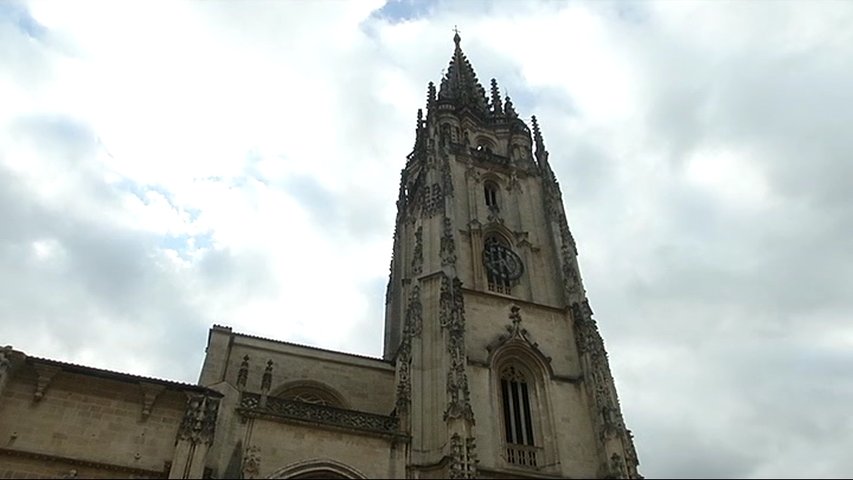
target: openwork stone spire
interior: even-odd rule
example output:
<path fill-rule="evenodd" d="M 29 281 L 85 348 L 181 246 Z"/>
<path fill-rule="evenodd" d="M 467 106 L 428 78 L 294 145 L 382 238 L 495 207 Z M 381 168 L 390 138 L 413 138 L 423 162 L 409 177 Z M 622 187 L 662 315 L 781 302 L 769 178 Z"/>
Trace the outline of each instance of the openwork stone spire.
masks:
<path fill-rule="evenodd" d="M 454 105 L 459 109 L 466 107 L 480 114 L 486 114 L 488 110 L 488 103 L 485 90 L 478 80 L 472 66 L 461 49 L 461 39 L 457 31 L 454 36 L 455 49 L 445 76 L 442 78 L 438 95 L 438 103 L 449 103 Z"/>

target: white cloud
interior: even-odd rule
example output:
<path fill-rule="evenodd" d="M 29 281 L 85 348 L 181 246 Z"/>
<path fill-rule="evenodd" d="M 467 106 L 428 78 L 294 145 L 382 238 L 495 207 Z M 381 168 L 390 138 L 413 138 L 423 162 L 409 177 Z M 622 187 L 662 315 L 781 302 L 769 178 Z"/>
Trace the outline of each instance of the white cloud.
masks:
<path fill-rule="evenodd" d="M 464 49 L 483 83 L 496 76 L 525 118 L 537 113 L 562 186 L 586 284 L 608 347 L 628 424 L 636 434 L 642 470 L 648 477 L 845 475 L 852 466 L 845 458 L 853 440 L 826 423 L 852 396 L 850 383 L 832 372 L 849 365 L 850 265 L 850 141 L 841 126 L 850 124 L 853 101 L 849 94 L 853 10 L 846 3 L 512 3 L 440 2 L 406 22 L 371 16 L 380 2 L 188 2 L 46 2 L 24 5 L 41 31 L 0 16 L 0 272 L 7 303 L 0 303 L 0 338 L 31 354 L 194 382 L 210 323 L 231 324 L 237 331 L 379 356 L 383 303 L 399 174 L 413 141 L 415 111 L 424 105 L 427 81 L 437 81 L 452 52 L 451 27 L 460 24 Z M 823 391 L 811 396 L 797 387 L 804 377 Z M 794 373 L 786 355 L 802 360 Z"/>

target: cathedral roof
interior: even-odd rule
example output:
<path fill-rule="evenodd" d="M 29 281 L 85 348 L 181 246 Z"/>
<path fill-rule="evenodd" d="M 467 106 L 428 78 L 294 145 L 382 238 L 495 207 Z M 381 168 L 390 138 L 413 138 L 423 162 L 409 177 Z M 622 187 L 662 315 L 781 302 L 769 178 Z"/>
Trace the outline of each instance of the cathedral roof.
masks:
<path fill-rule="evenodd" d="M 457 31 L 454 36 L 455 49 L 446 73 L 441 81 L 438 96 L 438 101 L 452 103 L 458 107 L 467 107 L 479 113 L 484 114 L 488 111 L 488 103 L 485 89 L 479 82 L 473 68 L 460 47 L 461 39 Z"/>

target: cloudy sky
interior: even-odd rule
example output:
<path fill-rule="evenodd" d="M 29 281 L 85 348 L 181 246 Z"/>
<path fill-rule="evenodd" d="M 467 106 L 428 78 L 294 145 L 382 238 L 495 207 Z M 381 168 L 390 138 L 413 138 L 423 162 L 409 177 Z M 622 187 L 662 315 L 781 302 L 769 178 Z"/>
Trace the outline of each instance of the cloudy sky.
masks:
<path fill-rule="evenodd" d="M 197 380 L 209 326 L 216 322 L 246 333 L 374 356 L 381 355 L 384 299 L 399 173 L 413 142 L 416 109 L 424 104 L 427 81 L 437 81 L 452 55 L 452 27 L 459 24 L 464 49 L 482 81 L 496 76 L 524 118 L 537 114 L 561 185 L 589 296 L 607 345 L 628 425 L 636 436 L 642 471 L 647 477 L 844 477 L 853 473 L 853 172 L 853 2 L 669 2 L 651 3 L 384 1 L 26 2 L 0 1 L 0 342 L 37 356 L 189 382 Z"/>

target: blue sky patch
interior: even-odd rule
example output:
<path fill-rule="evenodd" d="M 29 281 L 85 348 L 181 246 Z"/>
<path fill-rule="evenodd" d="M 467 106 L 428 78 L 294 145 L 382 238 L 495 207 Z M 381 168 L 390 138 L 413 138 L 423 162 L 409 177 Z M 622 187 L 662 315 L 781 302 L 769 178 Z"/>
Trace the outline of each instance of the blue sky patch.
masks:
<path fill-rule="evenodd" d="M 37 40 L 42 40 L 47 34 L 48 30 L 34 19 L 25 5 L 20 2 L 4 0 L 0 2 L 0 22 L 10 22 L 27 35 Z"/>
<path fill-rule="evenodd" d="M 415 20 L 427 16 L 429 13 L 438 2 L 438 0 L 388 0 L 385 5 L 371 14 L 372 17 L 387 20 L 392 24 Z"/>

